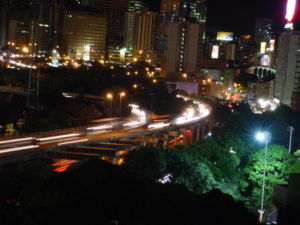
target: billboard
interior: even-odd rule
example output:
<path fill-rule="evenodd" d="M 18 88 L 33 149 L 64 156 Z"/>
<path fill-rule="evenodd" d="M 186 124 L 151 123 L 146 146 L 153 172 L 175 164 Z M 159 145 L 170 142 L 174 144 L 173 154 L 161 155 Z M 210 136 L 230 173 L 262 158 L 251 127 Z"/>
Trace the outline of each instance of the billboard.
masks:
<path fill-rule="evenodd" d="M 52 58 L 51 63 L 53 66 L 58 66 L 59 62 L 59 54 L 57 50 L 55 49 L 53 49 L 51 54 Z"/>
<path fill-rule="evenodd" d="M 296 4 L 296 0 L 288 0 L 287 4 L 286 13 L 285 19 L 286 19 L 288 23 L 289 21 L 289 23 L 293 21 L 294 13 L 295 15 Z"/>
<path fill-rule="evenodd" d="M 275 47 L 275 40 L 273 39 L 271 39 L 269 43 L 269 49 L 267 50 L 271 51 L 274 51 Z"/>
<path fill-rule="evenodd" d="M 218 32 L 217 35 L 217 40 L 224 41 L 232 41 L 233 39 L 233 32 Z"/>
<path fill-rule="evenodd" d="M 218 59 L 219 57 L 219 46 L 217 45 L 213 45 L 212 49 L 211 58 L 214 59 Z"/>
<path fill-rule="evenodd" d="M 90 45 L 84 45 L 83 58 L 84 61 L 89 61 L 90 59 L 90 52 L 91 48 Z"/>
<path fill-rule="evenodd" d="M 266 47 L 267 43 L 265 42 L 261 42 L 260 47 L 260 53 L 263 54 L 266 52 Z"/>
<path fill-rule="evenodd" d="M 261 66 L 270 66 L 271 64 L 271 55 L 264 54 L 261 58 L 260 62 Z"/>

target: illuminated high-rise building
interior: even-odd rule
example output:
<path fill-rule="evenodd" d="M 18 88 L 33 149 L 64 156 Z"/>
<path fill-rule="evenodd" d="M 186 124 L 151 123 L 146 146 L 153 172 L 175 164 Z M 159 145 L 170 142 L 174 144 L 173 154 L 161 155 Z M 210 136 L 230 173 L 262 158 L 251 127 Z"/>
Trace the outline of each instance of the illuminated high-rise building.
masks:
<path fill-rule="evenodd" d="M 5 45 L 6 44 L 7 30 L 7 11 L 5 7 L 3 6 L 1 7 L 0 8 L 0 47 Z"/>
<path fill-rule="evenodd" d="M 260 45 L 261 42 L 265 42 L 267 43 L 270 41 L 272 33 L 272 21 L 271 19 L 263 18 L 257 18 L 256 20 L 255 27 L 254 40 Z"/>
<path fill-rule="evenodd" d="M 206 15 L 207 7 L 207 0 L 161 0 L 161 14 L 160 35 L 158 42 L 159 57 L 161 58 L 162 71 L 162 75 L 167 77 L 180 75 L 182 73 L 188 73 L 192 74 L 198 72 L 200 69 L 200 63 L 203 53 L 203 41 L 205 34 Z"/>
<path fill-rule="evenodd" d="M 168 22 L 160 25 L 164 26 L 162 34 L 165 38 L 164 52 L 161 58 L 162 70 L 162 76 L 171 77 L 175 77 L 183 73 L 188 73 L 192 74 L 197 72 L 200 68 L 200 60 L 203 54 L 202 49 L 202 39 L 205 27 L 204 24 L 199 23 L 179 22 Z"/>
<path fill-rule="evenodd" d="M 155 46 L 155 42 L 158 29 L 158 13 L 154 12 L 151 12 L 147 10 L 132 12 L 126 12 L 126 18 L 125 41 L 125 46 L 126 48 L 138 51 L 142 50 L 144 52 L 153 52 Z"/>
<path fill-rule="evenodd" d="M 275 90 L 274 94 L 281 102 L 283 104 L 290 106 L 294 109 L 300 111 L 300 54 L 299 50 L 300 42 L 300 31 L 289 31 L 281 33 L 279 41 L 278 46 L 276 68 L 277 72 L 275 80 Z"/>
<path fill-rule="evenodd" d="M 4 43 L 13 42 L 17 51 L 21 49 L 23 45 L 29 46 L 31 45 L 35 47 L 30 48 L 30 52 L 35 53 L 46 53 L 48 49 L 49 45 L 49 13 L 48 4 L 46 0 L 29 0 L 31 1 L 19 0 L 21 1 L 14 0 L 4 2 L 1 8 L 2 12 L 0 13 L 1 21 L 0 27 L 1 31 L 1 35 L 0 37 L 2 45 Z"/>
<path fill-rule="evenodd" d="M 207 5 L 206 0 L 161 0 L 161 10 L 162 20 L 165 21 L 180 21 L 197 22 L 206 23 Z"/>
<path fill-rule="evenodd" d="M 129 4 L 129 0 L 91 0 L 91 3 L 93 7 L 95 7 L 107 15 L 107 46 L 123 46 L 124 36 L 125 14 L 128 10 Z"/>
<path fill-rule="evenodd" d="M 88 11 L 70 10 L 64 10 L 63 34 L 61 47 L 62 53 L 70 56 L 71 58 L 90 59 L 99 59 L 104 56 L 105 51 L 106 35 L 106 17 L 102 15 Z"/>

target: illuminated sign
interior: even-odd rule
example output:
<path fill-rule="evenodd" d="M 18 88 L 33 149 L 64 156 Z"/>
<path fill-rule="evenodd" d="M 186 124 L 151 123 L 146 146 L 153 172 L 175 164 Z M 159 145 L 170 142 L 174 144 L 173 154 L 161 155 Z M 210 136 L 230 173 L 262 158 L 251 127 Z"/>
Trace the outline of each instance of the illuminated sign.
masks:
<path fill-rule="evenodd" d="M 224 41 L 232 41 L 233 39 L 233 33 L 231 32 L 218 32 L 217 35 L 217 40 Z"/>
<path fill-rule="evenodd" d="M 275 40 L 273 39 L 271 39 L 269 43 L 269 47 L 268 50 L 270 51 L 274 51 L 275 47 Z"/>
<path fill-rule="evenodd" d="M 260 49 L 260 53 L 263 54 L 266 52 L 266 47 L 267 43 L 265 42 L 261 42 Z"/>
<path fill-rule="evenodd" d="M 91 50 L 90 45 L 84 45 L 83 58 L 84 61 L 89 61 L 90 59 L 90 48 Z"/>
<path fill-rule="evenodd" d="M 271 64 L 271 56 L 266 54 L 262 56 L 260 62 L 262 67 L 263 66 L 270 66 Z"/>
<path fill-rule="evenodd" d="M 295 12 L 296 6 L 296 0 L 288 0 L 287 4 L 286 13 L 285 20 L 286 18 L 287 22 L 290 22 L 288 23 L 292 22 Z"/>
<path fill-rule="evenodd" d="M 213 45 L 212 50 L 211 58 L 214 59 L 218 59 L 219 57 L 219 46 L 217 45 Z"/>
<path fill-rule="evenodd" d="M 126 48 L 122 48 L 121 50 L 120 48 L 120 57 L 121 61 L 124 61 L 126 56 L 127 49 Z"/>
<path fill-rule="evenodd" d="M 286 18 L 287 23 L 285 25 L 285 29 L 289 30 L 293 30 L 293 23 L 292 23 L 295 12 L 296 6 L 296 0 L 288 0 L 287 4 L 286 13 L 285 20 Z"/>
<path fill-rule="evenodd" d="M 52 66 L 58 66 L 59 62 L 59 54 L 57 50 L 55 49 L 53 49 L 51 55 L 51 62 Z"/>

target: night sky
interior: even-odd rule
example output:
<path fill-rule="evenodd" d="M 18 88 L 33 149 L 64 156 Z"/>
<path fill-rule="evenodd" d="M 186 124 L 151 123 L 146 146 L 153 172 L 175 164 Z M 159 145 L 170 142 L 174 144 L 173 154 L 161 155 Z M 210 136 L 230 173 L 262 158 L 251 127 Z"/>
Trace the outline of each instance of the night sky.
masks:
<path fill-rule="evenodd" d="M 286 7 L 286 0 L 208 0 L 208 11 L 207 22 L 208 26 L 225 31 L 231 31 L 244 34 L 253 33 L 255 21 L 255 18 L 259 17 L 262 18 L 268 18 L 273 19 L 274 27 L 275 30 L 281 30 L 283 25 Z M 160 0 L 144 0 L 151 10 L 159 11 L 160 4 Z M 300 0 L 296 0 L 298 1 L 298 12 L 300 7 Z"/>

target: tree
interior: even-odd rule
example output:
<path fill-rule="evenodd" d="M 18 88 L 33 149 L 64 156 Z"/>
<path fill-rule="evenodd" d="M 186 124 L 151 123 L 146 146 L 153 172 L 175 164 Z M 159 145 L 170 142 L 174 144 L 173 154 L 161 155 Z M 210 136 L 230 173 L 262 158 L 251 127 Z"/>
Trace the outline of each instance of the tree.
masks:
<path fill-rule="evenodd" d="M 219 184 L 215 177 L 215 174 L 211 168 L 215 167 L 207 160 L 201 157 L 195 158 L 186 149 L 164 149 L 142 148 L 144 149 L 132 152 L 127 156 L 124 167 L 130 170 L 136 176 L 147 180 L 156 182 L 166 174 L 172 174 L 171 182 L 174 183 L 184 185 L 188 190 L 200 193 L 205 193 L 219 186 Z"/>
<path fill-rule="evenodd" d="M 265 181 L 265 200 L 267 208 L 272 206 L 271 199 L 274 184 L 283 184 L 287 183 L 289 173 L 294 172 L 300 172 L 299 168 L 299 163 L 293 155 L 289 153 L 285 147 L 277 145 L 270 145 L 267 150 L 267 161 Z M 245 195 L 249 197 L 250 201 L 254 201 L 250 204 L 255 208 L 259 208 L 260 198 L 261 192 L 262 182 L 264 178 L 265 160 L 265 149 L 261 149 L 260 151 L 253 153 L 250 157 L 248 166 L 244 170 L 245 179 L 241 182 L 241 187 Z"/>
<path fill-rule="evenodd" d="M 192 147 L 196 155 L 196 157 L 202 157 L 214 164 L 214 166 L 218 168 L 221 172 L 223 179 L 228 182 L 234 181 L 234 179 L 238 176 L 239 172 L 238 172 L 237 168 L 240 162 L 239 157 L 235 154 L 231 152 L 230 153 L 230 148 L 227 148 L 219 145 L 216 141 L 211 138 L 209 138 Z"/>

